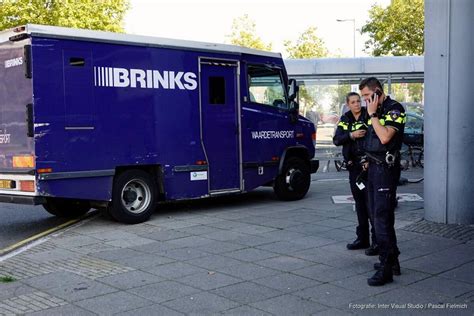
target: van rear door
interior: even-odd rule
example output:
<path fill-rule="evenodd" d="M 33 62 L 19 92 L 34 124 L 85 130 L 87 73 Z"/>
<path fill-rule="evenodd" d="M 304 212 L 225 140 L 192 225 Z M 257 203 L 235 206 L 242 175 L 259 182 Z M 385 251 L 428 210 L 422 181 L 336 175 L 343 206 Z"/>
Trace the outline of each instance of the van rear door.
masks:
<path fill-rule="evenodd" d="M 32 83 L 29 67 L 31 46 L 29 38 L 16 41 L 8 40 L 8 32 L 2 32 L 0 38 L 0 196 L 4 196 L 0 200 L 4 202 L 15 202 L 6 196 L 15 195 L 36 195 L 36 186 L 34 172 L 35 159 L 34 154 L 33 108 Z M 17 35 L 12 32 L 12 36 Z"/>

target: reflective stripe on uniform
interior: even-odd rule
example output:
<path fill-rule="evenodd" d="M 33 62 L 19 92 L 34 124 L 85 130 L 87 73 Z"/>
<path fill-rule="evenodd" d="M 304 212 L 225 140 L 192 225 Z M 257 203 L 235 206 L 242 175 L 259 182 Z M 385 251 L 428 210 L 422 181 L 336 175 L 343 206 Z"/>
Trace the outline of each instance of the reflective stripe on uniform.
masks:
<path fill-rule="evenodd" d="M 341 120 L 338 124 L 338 126 L 342 127 L 343 129 L 344 130 L 348 130 L 349 126 L 349 124 L 342 121 Z"/>
<path fill-rule="evenodd" d="M 402 124 L 406 123 L 407 119 L 408 118 L 404 115 L 403 117 L 400 117 L 395 120 L 395 122 Z"/>
<path fill-rule="evenodd" d="M 385 121 L 390 121 L 395 122 L 400 124 L 404 124 L 406 121 L 406 114 L 404 113 L 399 113 L 399 116 L 394 120 L 392 116 L 391 112 L 390 112 L 385 115 Z"/>
<path fill-rule="evenodd" d="M 353 124 L 351 130 L 354 131 L 358 130 L 363 127 L 365 126 L 366 127 L 368 126 L 364 123 L 356 123 L 358 124 Z"/>
<path fill-rule="evenodd" d="M 380 124 L 383 126 L 385 126 L 385 120 L 383 119 L 379 119 Z M 372 125 L 372 120 L 371 122 L 372 119 L 368 121 L 368 125 Z"/>

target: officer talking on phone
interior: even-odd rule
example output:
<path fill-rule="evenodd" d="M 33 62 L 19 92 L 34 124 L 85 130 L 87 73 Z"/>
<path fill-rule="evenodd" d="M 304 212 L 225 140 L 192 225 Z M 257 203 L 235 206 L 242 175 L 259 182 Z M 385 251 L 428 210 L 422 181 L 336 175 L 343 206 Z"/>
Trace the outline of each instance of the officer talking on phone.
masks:
<path fill-rule="evenodd" d="M 368 117 L 366 108 L 361 106 L 361 102 L 360 95 L 355 92 L 351 92 L 346 95 L 346 103 L 349 110 L 341 116 L 332 142 L 337 146 L 342 146 L 342 153 L 344 158 L 344 162 L 349 172 L 349 181 L 352 195 L 354 199 L 358 223 L 356 230 L 356 240 L 346 245 L 348 250 L 366 249 L 365 253 L 370 256 L 379 254 L 375 236 L 375 232 L 372 218 L 370 216 L 368 208 L 368 198 L 366 186 L 366 179 L 367 173 L 363 168 L 365 137 L 367 129 Z M 371 231 L 372 235 L 372 243 L 370 243 L 369 232 L 369 222 L 372 227 Z"/>
<path fill-rule="evenodd" d="M 397 167 L 400 156 L 399 151 L 402 145 L 402 140 L 406 118 L 404 109 L 402 105 L 385 94 L 379 80 L 374 77 L 370 77 L 361 81 L 359 87 L 362 97 L 367 101 L 367 112 L 370 118 L 367 131 L 365 148 L 368 161 L 368 190 L 369 208 L 374 220 L 375 232 L 380 254 L 380 263 L 376 263 L 374 267 L 377 271 L 368 281 L 369 286 L 380 286 L 393 281 L 393 274 L 400 275 L 400 267 L 398 259 L 399 251 L 394 226 L 394 212 L 395 206 L 393 202 L 396 192 L 399 173 Z"/>

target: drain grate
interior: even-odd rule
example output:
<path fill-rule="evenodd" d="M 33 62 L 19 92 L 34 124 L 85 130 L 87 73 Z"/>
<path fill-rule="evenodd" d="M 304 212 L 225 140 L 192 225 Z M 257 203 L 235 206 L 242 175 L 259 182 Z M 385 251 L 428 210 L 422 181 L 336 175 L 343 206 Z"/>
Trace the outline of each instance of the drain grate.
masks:
<path fill-rule="evenodd" d="M 474 226 L 472 225 L 445 224 L 440 223 L 436 223 L 424 220 L 408 225 L 402 228 L 402 230 L 419 233 L 425 234 L 429 234 L 451 239 L 463 241 L 469 241 L 474 240 Z"/>

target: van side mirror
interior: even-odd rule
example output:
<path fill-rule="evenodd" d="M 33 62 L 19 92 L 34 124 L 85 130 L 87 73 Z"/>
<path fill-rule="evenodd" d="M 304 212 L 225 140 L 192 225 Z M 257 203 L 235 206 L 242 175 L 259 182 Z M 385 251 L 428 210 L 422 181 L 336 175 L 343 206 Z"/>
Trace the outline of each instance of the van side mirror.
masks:
<path fill-rule="evenodd" d="M 290 103 L 289 112 L 290 123 L 295 124 L 298 122 L 299 112 L 299 104 L 295 101 L 291 101 Z"/>
<path fill-rule="evenodd" d="M 289 101 L 290 103 L 295 100 L 296 100 L 299 89 L 299 87 L 298 87 L 295 79 L 290 79 L 289 82 L 289 87 L 288 91 Z"/>
<path fill-rule="evenodd" d="M 298 87 L 295 79 L 289 79 L 288 90 L 289 113 L 289 115 L 290 122 L 295 125 L 298 121 L 299 113 L 299 105 L 297 101 L 298 91 L 299 91 L 299 87 Z"/>

